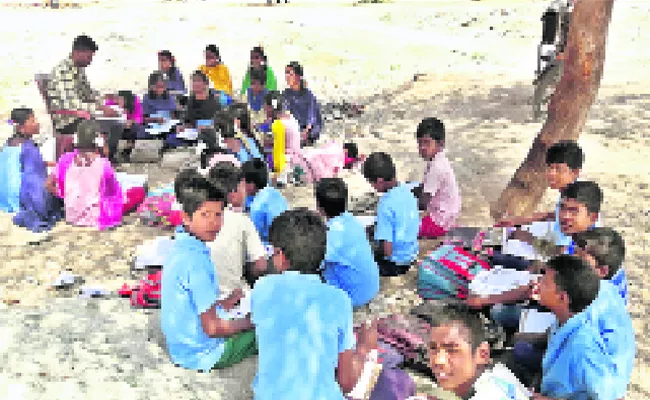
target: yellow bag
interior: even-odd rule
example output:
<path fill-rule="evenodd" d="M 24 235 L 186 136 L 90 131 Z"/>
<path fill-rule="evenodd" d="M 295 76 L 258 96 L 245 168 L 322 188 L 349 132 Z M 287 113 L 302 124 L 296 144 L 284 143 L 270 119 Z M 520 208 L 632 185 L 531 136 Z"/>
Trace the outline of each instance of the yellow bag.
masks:
<path fill-rule="evenodd" d="M 272 124 L 271 128 L 273 136 L 273 150 L 272 154 L 273 158 L 273 171 L 277 174 L 282 173 L 286 165 L 285 148 L 285 129 L 284 125 L 281 120 L 275 120 Z"/>

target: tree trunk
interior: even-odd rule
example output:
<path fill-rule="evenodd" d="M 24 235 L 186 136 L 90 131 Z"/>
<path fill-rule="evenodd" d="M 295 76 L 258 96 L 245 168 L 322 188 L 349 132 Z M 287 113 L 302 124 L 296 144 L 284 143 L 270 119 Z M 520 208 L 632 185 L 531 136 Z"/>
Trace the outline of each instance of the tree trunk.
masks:
<path fill-rule="evenodd" d="M 535 209 L 542 197 L 547 186 L 545 175 L 545 158 L 548 147 L 561 140 L 576 140 L 585 124 L 588 113 L 596 97 L 602 77 L 605 57 L 607 36 L 614 0 L 578 0 L 575 4 L 572 14 L 565 51 L 564 72 L 549 103 L 547 119 L 541 131 L 535 139 L 526 158 L 519 167 L 496 203 L 492 204 L 491 215 L 497 220 L 506 216 L 517 216 L 530 215 Z"/>

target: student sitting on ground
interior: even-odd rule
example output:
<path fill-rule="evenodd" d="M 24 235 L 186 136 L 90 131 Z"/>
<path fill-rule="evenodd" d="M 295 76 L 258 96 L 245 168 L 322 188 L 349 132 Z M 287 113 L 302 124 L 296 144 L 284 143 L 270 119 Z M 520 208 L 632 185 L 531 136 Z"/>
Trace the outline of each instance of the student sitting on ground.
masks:
<path fill-rule="evenodd" d="M 247 94 L 250 101 L 250 93 L 249 89 L 253 88 L 254 84 L 254 75 L 259 76 L 260 79 L 263 79 L 263 85 L 267 87 L 271 91 L 277 90 L 277 81 L 274 73 L 270 65 L 268 65 L 268 60 L 266 55 L 262 46 L 255 46 L 250 53 L 250 64 L 246 75 L 243 80 L 241 94 L 243 95 Z"/>
<path fill-rule="evenodd" d="M 484 326 L 478 314 L 471 311 L 459 304 L 447 304 L 442 306 L 430 307 L 427 311 L 417 313 L 419 317 L 428 323 L 431 327 L 430 340 L 428 344 L 429 366 L 438 384 L 429 393 L 418 395 L 422 398 L 433 400 L 454 400 L 469 399 L 475 395 L 475 384 L 482 374 L 490 370 L 491 362 L 490 345 L 487 340 Z"/>
<path fill-rule="evenodd" d="M 215 240 L 208 244 L 217 273 L 222 275 L 244 277 L 252 288 L 253 275 L 266 271 L 267 267 L 266 252 L 258 233 L 249 216 L 243 213 L 243 207 L 246 195 L 246 186 L 241 169 L 230 162 L 219 162 L 209 170 L 209 179 L 213 184 L 221 186 L 227 190 L 227 206 L 224 210 L 223 217 L 223 225 Z"/>
<path fill-rule="evenodd" d="M 158 58 L 159 72 L 162 74 L 167 90 L 172 91 L 185 93 L 186 89 L 184 80 L 182 74 L 176 65 L 174 56 L 172 54 L 169 50 L 163 50 L 158 52 Z"/>
<path fill-rule="evenodd" d="M 220 56 L 219 49 L 213 43 L 205 47 L 205 65 L 200 66 L 199 70 L 205 74 L 209 78 L 214 90 L 224 92 L 229 96 L 233 95 L 231 75 L 227 66 L 223 64 Z"/>
<path fill-rule="evenodd" d="M 443 122 L 435 118 L 426 118 L 418 125 L 416 134 L 420 156 L 427 161 L 427 166 L 425 171 L 422 185 L 415 191 L 418 199 L 419 210 L 427 210 L 427 214 L 421 221 L 419 236 L 426 238 L 435 238 L 443 235 L 450 229 L 454 227 L 461 210 L 461 202 L 460 191 L 451 165 L 444 152 L 445 138 L 445 130 Z"/>
<path fill-rule="evenodd" d="M 287 108 L 300 124 L 301 134 L 301 144 L 304 146 L 311 146 L 319 139 L 322 129 L 322 117 L 320 107 L 314 94 L 309 90 L 303 77 L 303 68 L 298 62 L 292 61 L 285 68 L 285 76 L 287 87 L 283 92 L 283 98 L 287 105 Z"/>
<path fill-rule="evenodd" d="M 211 122 L 214 116 L 220 108 L 220 106 L 214 94 L 209 91 L 208 84 L 208 78 L 202 71 L 195 71 L 191 78 L 192 92 L 188 101 L 187 108 L 187 112 L 185 116 L 185 125 L 177 127 L 177 131 L 181 132 L 186 128 L 205 129 L 209 128 L 212 124 Z"/>
<path fill-rule="evenodd" d="M 146 135 L 145 129 L 143 123 L 143 108 L 138 96 L 129 90 L 120 90 L 115 98 L 107 99 L 106 106 L 117 106 L 124 111 L 126 117 L 126 121 L 124 125 L 113 125 L 110 132 L 108 145 L 109 151 L 109 159 L 115 164 L 119 139 L 126 140 L 128 145 L 124 152 L 125 159 L 128 160 L 134 146 L 136 139 L 144 139 Z"/>
<path fill-rule="evenodd" d="M 266 85 L 266 76 L 262 71 L 252 70 L 249 72 L 250 78 L 250 87 L 246 89 L 244 101 L 249 107 L 251 114 L 251 120 L 254 127 L 265 122 L 266 118 L 266 114 L 264 108 L 264 98 L 269 91 Z"/>
<path fill-rule="evenodd" d="M 235 102 L 228 107 L 228 111 L 229 111 L 233 120 L 236 133 L 247 142 L 253 141 L 254 146 L 259 155 L 263 147 L 255 134 L 254 128 L 251 124 L 251 118 L 250 113 L 246 104 Z"/>
<path fill-rule="evenodd" d="M 235 307 L 243 295 L 242 289 L 236 289 L 225 300 L 219 300 L 219 283 L 207 244 L 215 240 L 221 229 L 226 195 L 224 190 L 213 185 L 197 173 L 178 182 L 176 195 L 183 208 L 183 226 L 177 230 L 172 250 L 163 268 L 161 298 L 161 327 L 166 339 L 167 347 L 172 360 L 176 365 L 193 370 L 208 371 L 214 368 L 226 368 L 257 352 L 254 332 L 250 317 L 239 319 L 229 319 L 225 312 Z"/>
<path fill-rule="evenodd" d="M 6 185 L 17 178 L 19 183 L 14 193 L 5 192 L 8 197 L 13 197 L 16 201 L 8 201 L 12 199 L 3 199 L 2 204 L 13 203 L 10 212 L 18 212 L 13 218 L 13 223 L 36 233 L 44 232 L 49 230 L 62 218 L 61 202 L 46 189 L 47 173 L 47 166 L 43 159 L 38 147 L 31 138 L 39 133 L 39 124 L 36 120 L 33 110 L 26 108 L 18 108 L 11 111 L 11 120 L 15 129 L 15 133 L 6 143 L 6 148 L 1 150 L 8 156 L 1 159 L 12 162 L 12 165 L 0 165 L 0 176 Z M 9 152 L 15 152 L 15 157 L 8 157 Z M 14 176 L 3 176 L 2 172 Z"/>
<path fill-rule="evenodd" d="M 242 169 L 246 185 L 246 192 L 248 197 L 246 207 L 249 211 L 249 215 L 262 239 L 263 243 L 268 244 L 269 229 L 273 220 L 280 214 L 288 209 L 288 203 L 279 190 L 268 185 L 268 171 L 264 162 L 260 159 L 253 159 L 243 164 Z"/>
<path fill-rule="evenodd" d="M 375 258 L 379 266 L 380 276 L 394 276 L 406 273 L 418 255 L 419 247 L 417 239 L 419 224 L 419 218 L 416 199 L 411 191 L 404 185 L 397 182 L 395 166 L 390 156 L 382 152 L 370 154 L 363 165 L 362 171 L 365 178 L 377 192 L 384 193 L 379 201 L 377 209 L 377 219 L 374 232 L 370 240 L 374 243 Z"/>
<path fill-rule="evenodd" d="M 375 297 L 379 290 L 379 270 L 375 260 L 364 228 L 354 216 L 347 212 L 348 191 L 345 182 L 339 178 L 324 178 L 317 183 L 315 194 L 318 211 L 327 218 L 327 248 L 323 268 L 323 276 L 328 283 L 345 291 L 351 297 L 353 307 L 357 307 L 366 304 Z"/>
<path fill-rule="evenodd" d="M 65 218 L 68 223 L 79 226 L 92 226 L 101 230 L 121 224 L 122 216 L 136 208 L 144 199 L 146 193 L 143 187 L 132 188 L 123 192 L 116 178 L 114 169 L 108 159 L 103 156 L 107 151 L 104 137 L 99 134 L 100 127 L 95 121 L 87 120 L 79 123 L 76 139 L 76 150 L 62 155 L 57 162 L 54 174 L 48 177 L 48 189 L 64 200 Z"/>
<path fill-rule="evenodd" d="M 550 338 L 543 360 L 543 375 L 541 387 L 541 395 L 535 395 L 533 399 L 616 399 L 620 393 L 620 386 L 616 375 L 614 363 L 607 351 L 607 347 L 594 323 L 589 322 L 590 315 L 588 309 L 597 298 L 601 285 L 601 281 L 593 269 L 577 257 L 566 255 L 561 255 L 550 260 L 545 267 L 545 271 L 540 283 L 540 303 L 555 313 L 559 326 Z"/>
<path fill-rule="evenodd" d="M 270 399 L 312 399 L 343 400 L 345 394 L 351 391 L 359 379 L 366 356 L 377 344 L 376 325 L 364 326 L 359 333 L 355 347 L 351 301 L 345 291 L 322 282 L 319 272 L 326 250 L 326 228 L 321 218 L 315 213 L 306 209 L 298 209 L 284 212 L 273 221 L 270 230 L 270 241 L 273 247 L 273 263 L 278 273 L 267 275 L 259 279 L 251 294 L 251 321 L 256 325 L 256 335 L 259 346 L 258 372 L 253 385 L 255 400 Z"/>
<path fill-rule="evenodd" d="M 235 156 L 240 163 L 244 163 L 253 159 L 263 159 L 261 155 L 254 139 L 246 136 L 236 128 L 234 121 L 234 113 L 229 110 L 219 112 L 215 118 L 215 123 L 216 129 L 223 140 L 226 149 Z"/>
<path fill-rule="evenodd" d="M 162 73 L 158 72 L 154 72 L 149 76 L 148 85 L 148 90 L 143 99 L 143 103 L 144 123 L 163 123 L 165 118 L 159 117 L 153 117 L 154 114 L 164 114 L 167 119 L 171 118 L 177 109 L 176 101 L 169 93 L 169 91 L 166 87 Z"/>

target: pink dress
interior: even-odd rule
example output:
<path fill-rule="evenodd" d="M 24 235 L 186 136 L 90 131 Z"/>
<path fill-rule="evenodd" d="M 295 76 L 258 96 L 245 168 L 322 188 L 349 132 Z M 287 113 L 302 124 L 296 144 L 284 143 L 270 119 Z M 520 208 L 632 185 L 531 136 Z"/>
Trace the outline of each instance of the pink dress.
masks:
<path fill-rule="evenodd" d="M 110 162 L 106 159 L 98 157 L 89 162 L 81 158 L 79 165 L 74 161 L 80 153 L 76 150 L 61 156 L 56 167 L 57 195 L 64 200 L 66 221 L 72 225 L 81 226 L 92 226 L 101 230 L 121 224 L 124 203 L 123 194 Z"/>
<path fill-rule="evenodd" d="M 438 153 L 432 160 L 428 162 L 423 181 L 423 191 L 430 194 L 431 198 L 427 208 L 428 215 L 431 221 L 436 225 L 446 231 L 454 227 L 461 211 L 461 200 L 460 191 L 451 164 L 443 151 Z"/>
<path fill-rule="evenodd" d="M 292 167 L 299 166 L 305 171 L 305 182 L 312 183 L 324 178 L 336 177 L 338 173 L 345 165 L 345 154 L 343 146 L 333 141 L 324 143 L 318 147 L 310 148 L 301 148 L 300 143 L 300 127 L 297 121 L 292 117 L 282 120 L 285 127 L 285 136 L 286 154 L 291 158 L 290 162 Z"/>

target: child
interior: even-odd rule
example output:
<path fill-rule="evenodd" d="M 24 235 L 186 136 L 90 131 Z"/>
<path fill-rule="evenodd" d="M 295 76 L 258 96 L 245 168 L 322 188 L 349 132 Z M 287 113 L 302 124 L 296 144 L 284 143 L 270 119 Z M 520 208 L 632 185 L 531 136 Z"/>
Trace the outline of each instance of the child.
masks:
<path fill-rule="evenodd" d="M 375 297 L 379 290 L 379 270 L 375 260 L 364 228 L 356 218 L 347 212 L 347 205 L 348 191 L 345 182 L 339 178 L 324 178 L 319 181 L 316 188 L 316 201 L 319 212 L 327 218 L 327 248 L 324 263 L 323 276 L 328 283 L 345 291 L 351 298 L 353 307 L 358 307 L 366 304 Z"/>
<path fill-rule="evenodd" d="M 125 151 L 124 157 L 128 160 L 136 139 L 142 139 L 146 137 L 146 133 L 143 125 L 143 108 L 138 96 L 129 90 L 122 90 L 118 92 L 116 100 L 110 99 L 105 102 L 107 106 L 117 105 L 125 112 L 126 120 L 125 125 L 112 125 L 108 143 L 109 153 L 109 160 L 115 160 L 119 139 L 127 139 L 129 146 Z"/>
<path fill-rule="evenodd" d="M 191 128 L 200 128 L 197 123 L 198 121 L 212 120 L 215 114 L 220 108 L 219 104 L 213 93 L 210 92 L 208 88 L 209 81 L 207 76 L 201 71 L 195 71 L 192 75 L 191 80 L 192 88 L 192 92 L 188 101 L 186 118 L 185 119 L 186 127 Z"/>
<path fill-rule="evenodd" d="M 490 345 L 487 340 L 484 326 L 479 316 L 461 305 L 455 304 L 446 304 L 434 311 L 418 312 L 418 316 L 427 322 L 431 326 L 430 341 L 428 345 L 428 352 L 431 371 L 435 377 L 438 387 L 433 388 L 432 392 L 421 396 L 428 399 L 458 400 L 472 398 L 475 392 L 474 385 L 481 375 L 489 370 L 491 362 Z"/>
<path fill-rule="evenodd" d="M 264 107 L 265 102 L 264 101 L 265 96 L 269 93 L 269 91 L 266 85 L 266 77 L 264 73 L 260 71 L 251 69 L 249 73 L 250 79 L 250 87 L 246 89 L 244 102 L 247 103 L 251 113 L 251 119 L 254 126 L 264 123 L 266 119 L 266 115 Z"/>
<path fill-rule="evenodd" d="M 288 204 L 286 200 L 278 190 L 272 187 L 268 186 L 268 171 L 264 162 L 260 159 L 254 159 L 246 162 L 241 166 L 246 184 L 246 192 L 250 199 L 246 207 L 249 211 L 250 217 L 259 233 L 263 243 L 268 243 L 269 237 L 269 231 L 271 224 L 276 217 L 288 209 Z"/>
<path fill-rule="evenodd" d="M 209 180 L 215 185 L 223 187 L 227 192 L 227 207 L 223 213 L 223 225 L 215 240 L 208 244 L 217 273 L 229 276 L 244 276 L 251 287 L 251 272 L 256 271 L 262 272 L 266 270 L 266 251 L 252 222 L 248 216 L 242 213 L 246 192 L 245 182 L 241 169 L 230 162 L 219 162 L 209 170 Z M 225 274 L 223 273 L 234 268 L 240 269 L 243 273 L 238 272 Z"/>
<path fill-rule="evenodd" d="M 375 257 L 380 269 L 380 276 L 394 276 L 406 273 L 418 255 L 419 247 L 417 239 L 419 220 L 416 198 L 406 186 L 397 182 L 395 167 L 391 158 L 388 154 L 381 152 L 370 154 L 363 165 L 362 171 L 365 178 L 377 192 L 384 193 L 379 201 L 377 209 L 377 220 L 373 240 L 375 244 Z"/>
<path fill-rule="evenodd" d="M 64 201 L 66 221 L 72 225 L 96 227 L 101 230 L 120 224 L 124 214 L 135 208 L 145 198 L 145 192 L 143 187 L 130 189 L 123 193 L 110 162 L 102 156 L 106 151 L 104 138 L 98 134 L 100 128 L 96 121 L 86 120 L 79 124 L 76 140 L 76 151 L 63 154 L 57 162 L 54 175 L 49 178 L 48 185 L 53 192 Z"/>
<path fill-rule="evenodd" d="M 183 77 L 180 71 L 176 66 L 174 57 L 169 50 L 163 50 L 158 52 L 158 60 L 159 70 L 163 77 L 167 90 L 181 93 L 185 93 L 186 89 Z"/>
<path fill-rule="evenodd" d="M 233 92 L 232 87 L 232 82 L 229 70 L 226 65 L 223 64 L 220 56 L 219 49 L 213 44 L 209 44 L 205 50 L 205 56 L 206 64 L 199 67 L 199 70 L 209 77 L 213 88 L 217 91 L 225 92 L 228 96 L 232 96 Z"/>
<path fill-rule="evenodd" d="M 543 375 L 541 387 L 541 393 L 545 398 L 535 394 L 534 399 L 554 398 L 583 399 L 589 398 L 600 399 L 616 399 L 620 388 L 617 384 L 613 362 L 606 350 L 606 346 L 595 325 L 588 322 L 589 313 L 584 312 L 597 297 L 601 283 L 598 276 L 590 266 L 573 256 L 561 255 L 550 260 L 546 265 L 545 272 L 540 283 L 540 302 L 554 313 L 558 322 L 558 328 L 550 338 L 543 362 Z"/>
<path fill-rule="evenodd" d="M 289 63 L 285 68 L 285 77 L 287 84 L 287 89 L 284 90 L 283 97 L 287 104 L 287 108 L 298 121 L 301 129 L 301 144 L 304 146 L 311 146 L 319 139 L 322 128 L 322 119 L 320 107 L 315 96 L 306 86 L 303 76 L 303 68 L 299 63 L 294 61 Z"/>
<path fill-rule="evenodd" d="M 268 126 L 261 129 L 270 132 L 268 147 L 270 157 L 269 162 L 276 176 L 283 173 L 288 168 L 286 156 L 292 157 L 300 152 L 300 128 L 296 119 L 285 109 L 282 95 L 278 92 L 270 92 L 265 97 L 265 102 L 264 106 L 267 116 Z"/>
<path fill-rule="evenodd" d="M 164 119 L 160 117 L 151 117 L 155 114 L 166 114 L 167 119 L 171 118 L 173 113 L 177 110 L 177 106 L 173 97 L 169 93 L 169 91 L 166 87 L 162 72 L 154 72 L 149 76 L 148 85 L 148 93 L 144 96 L 143 103 L 144 123 L 163 123 Z"/>
<path fill-rule="evenodd" d="M 255 400 L 270 399 L 344 399 L 344 394 L 352 390 L 359 378 L 366 356 L 372 348 L 376 347 L 376 325 L 364 326 L 359 333 L 355 349 L 351 301 L 344 291 L 324 283 L 319 275 L 319 268 L 326 251 L 326 229 L 320 217 L 314 212 L 304 209 L 297 209 L 285 212 L 274 220 L 270 229 L 270 238 L 273 248 L 273 263 L 279 273 L 264 276 L 256 284 L 251 294 L 251 321 L 256 325 L 256 335 L 259 346 L 258 372 L 253 385 Z"/>
<path fill-rule="evenodd" d="M 443 235 L 454 226 L 461 211 L 461 200 L 460 193 L 452 167 L 444 152 L 445 138 L 445 130 L 443 122 L 436 118 L 426 118 L 418 125 L 416 134 L 420 156 L 427 161 L 427 166 L 424 174 L 423 183 L 418 192 L 419 210 L 427 210 L 427 215 L 422 219 L 419 236 L 425 238 L 435 238 Z"/>
<path fill-rule="evenodd" d="M 47 172 L 47 167 L 37 146 L 31 138 L 39 133 L 39 124 L 36 120 L 33 110 L 28 108 L 17 108 L 11 111 L 11 120 L 15 128 L 15 133 L 7 142 L 7 147 L 14 147 L 19 152 L 17 156 L 20 185 L 17 193 L 18 205 L 17 213 L 13 218 L 13 224 L 26 228 L 36 234 L 50 230 L 62 216 L 60 201 L 46 190 Z M 7 166 L 2 166 L 3 172 L 13 170 Z M 12 177 L 5 177 L 8 182 Z"/>
<path fill-rule="evenodd" d="M 183 207 L 183 227 L 178 228 L 173 247 L 163 269 L 161 299 L 161 327 L 166 339 L 167 347 L 172 360 L 175 364 L 188 369 L 203 371 L 230 366 L 257 352 L 254 332 L 250 317 L 239 319 L 229 319 L 224 311 L 232 309 L 242 297 L 242 289 L 234 290 L 225 300 L 219 300 L 219 282 L 206 243 L 214 241 L 221 229 L 226 194 L 222 189 L 214 186 L 206 179 L 197 174 L 189 176 L 177 185 L 178 191 L 176 195 Z"/>
<path fill-rule="evenodd" d="M 216 126 L 219 134 L 223 140 L 225 146 L 237 159 L 241 164 L 253 159 L 262 159 L 262 155 L 261 155 L 254 139 L 246 136 L 240 131 L 237 130 L 234 120 L 235 115 L 230 109 L 229 111 L 219 112 L 216 118 Z"/>
<path fill-rule="evenodd" d="M 234 102 L 228 108 L 234 123 L 236 133 L 247 142 L 253 141 L 252 142 L 259 155 L 260 148 L 262 149 L 261 143 L 255 135 L 254 132 L 254 128 L 251 124 L 251 118 L 250 113 L 246 104 Z M 260 154 L 259 158 L 261 158 Z"/>
<path fill-rule="evenodd" d="M 243 95 L 248 92 L 249 98 L 250 101 L 250 93 L 249 89 L 254 86 L 254 80 L 253 75 L 255 74 L 258 80 L 263 80 L 262 85 L 266 85 L 268 90 L 273 91 L 277 90 L 277 81 L 274 73 L 268 62 L 267 57 L 262 46 L 255 46 L 250 53 L 250 65 L 246 75 L 243 80 L 241 94 Z"/>

